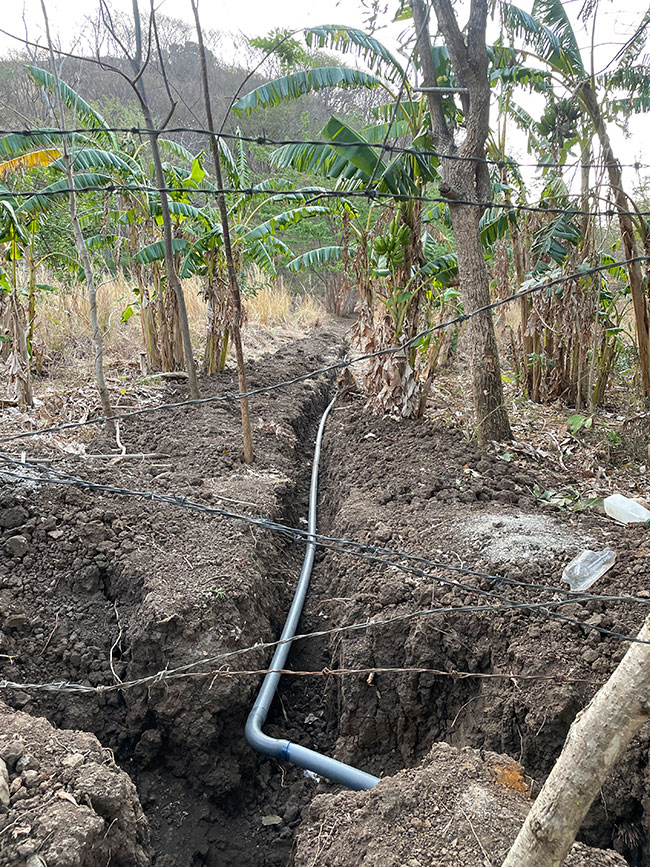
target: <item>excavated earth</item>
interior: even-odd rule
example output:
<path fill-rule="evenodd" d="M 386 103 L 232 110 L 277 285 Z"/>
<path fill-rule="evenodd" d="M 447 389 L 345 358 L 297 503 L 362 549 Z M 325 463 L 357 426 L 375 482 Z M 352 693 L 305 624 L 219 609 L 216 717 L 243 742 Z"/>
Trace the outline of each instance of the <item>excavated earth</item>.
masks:
<path fill-rule="evenodd" d="M 3 690 L 0 716 L 0 865 L 92 867 L 156 864 L 160 867 L 322 865 L 498 864 L 561 748 L 570 723 L 622 657 L 627 644 L 608 632 L 635 635 L 645 615 L 642 603 L 569 599 L 554 618 L 548 604 L 566 600 L 560 579 L 563 565 L 583 547 L 615 549 L 616 566 L 593 587 L 595 594 L 649 597 L 647 565 L 650 539 L 641 527 L 619 527 L 595 512 L 569 513 L 535 499 L 533 491 L 572 483 L 517 453 L 503 461 L 493 448 L 479 449 L 453 428 L 371 416 L 356 393 L 341 395 L 328 423 L 323 444 L 319 531 L 364 544 L 365 559 L 329 550 L 319 550 L 301 632 L 369 621 L 394 621 L 296 643 L 289 664 L 309 676 L 284 676 L 266 731 L 331 754 L 386 779 L 371 793 L 351 794 L 252 752 L 243 739 L 244 723 L 271 651 L 260 649 L 197 666 L 183 677 L 164 677 L 133 685 L 133 681 L 278 637 L 304 553 L 301 543 L 241 521 L 132 496 L 46 482 L 47 468 L 108 486 L 184 497 L 211 507 L 304 527 L 313 441 L 320 414 L 337 385 L 324 377 L 256 397 L 251 403 L 257 460 L 252 468 L 240 461 L 239 406 L 225 402 L 140 416 L 122 423 L 121 438 L 129 453 L 155 455 L 141 460 L 99 461 L 61 456 L 43 436 L 28 442 L 28 457 L 41 457 L 42 476 L 20 467 L 0 476 L 0 678 L 20 686 Z M 644 728 L 604 787 L 568 864 L 650 866 L 647 763 L 649 740 Z M 287 379 L 336 359 L 344 348 L 338 332 L 322 330 L 252 364 L 251 387 Z M 236 389 L 230 373 L 201 382 L 204 395 Z M 114 444 L 83 431 L 89 454 L 114 452 Z M 33 689 L 42 682 L 83 685 L 87 691 Z M 437 566 L 405 560 L 396 551 L 437 561 Z M 169 387 L 169 400 L 184 399 L 183 387 Z M 440 612 L 404 619 L 403 614 L 440 608 Z M 508 606 L 499 612 L 466 609 L 487 605 Z"/>

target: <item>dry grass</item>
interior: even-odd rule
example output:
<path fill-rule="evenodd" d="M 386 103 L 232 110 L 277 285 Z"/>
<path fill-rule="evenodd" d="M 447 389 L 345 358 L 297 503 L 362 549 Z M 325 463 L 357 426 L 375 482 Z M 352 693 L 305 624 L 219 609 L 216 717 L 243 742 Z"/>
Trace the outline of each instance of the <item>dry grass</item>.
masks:
<path fill-rule="evenodd" d="M 279 281 L 271 286 L 265 286 L 255 295 L 246 300 L 246 310 L 250 320 L 266 327 L 289 326 L 315 327 L 323 322 L 326 317 L 325 309 L 319 300 L 308 294 L 296 297 L 289 292 Z"/>
<path fill-rule="evenodd" d="M 34 347 L 38 362 L 51 372 L 75 369 L 84 377 L 90 374 L 93 364 L 88 303 L 84 284 L 76 284 L 51 293 L 43 293 L 38 300 Z M 323 322 L 328 317 L 321 303 L 311 295 L 294 296 L 280 280 L 270 281 L 258 268 L 246 274 L 246 285 L 253 291 L 245 300 L 247 322 L 244 337 L 246 344 L 255 355 L 258 348 L 275 343 L 268 337 L 281 337 L 283 332 L 292 337 Z M 132 284 L 121 276 L 99 283 L 97 292 L 99 321 L 103 333 L 107 366 L 114 369 L 138 366 L 143 342 L 137 309 L 127 321 L 122 321 L 123 312 L 137 300 Z M 194 278 L 183 282 L 185 296 L 195 352 L 201 353 L 205 334 L 205 305 L 200 293 L 200 279 Z"/>

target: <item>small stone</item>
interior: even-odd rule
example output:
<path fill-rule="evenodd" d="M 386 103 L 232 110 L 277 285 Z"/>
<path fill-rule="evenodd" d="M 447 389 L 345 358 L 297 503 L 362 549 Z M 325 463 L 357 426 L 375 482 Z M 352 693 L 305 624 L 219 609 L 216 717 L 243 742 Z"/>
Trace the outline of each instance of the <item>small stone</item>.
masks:
<path fill-rule="evenodd" d="M 282 824 L 283 819 L 279 816 L 274 814 L 268 814 L 270 815 L 263 816 L 261 821 L 262 825 L 267 826 L 271 826 L 278 825 Z"/>
<path fill-rule="evenodd" d="M 390 527 L 384 522 L 381 521 L 376 524 L 375 529 L 375 539 L 379 542 L 385 543 L 389 541 L 392 535 L 392 531 Z"/>
<path fill-rule="evenodd" d="M 84 758 L 83 754 L 79 753 L 73 753 L 65 756 L 61 761 L 61 765 L 68 768 L 75 768 L 79 766 L 84 763 Z"/>
<path fill-rule="evenodd" d="M 26 770 L 22 775 L 24 784 L 28 789 L 33 788 L 37 786 L 40 780 L 40 776 L 37 770 Z"/>
<path fill-rule="evenodd" d="M 416 827 L 414 828 L 419 828 L 423 825 L 422 820 L 416 817 L 413 817 L 410 821 L 411 826 Z"/>
<path fill-rule="evenodd" d="M 25 867 L 47 867 L 46 863 L 39 854 L 33 854 L 27 859 Z"/>
<path fill-rule="evenodd" d="M 56 530 L 49 531 L 48 534 L 49 538 L 54 539 L 52 540 L 57 540 L 63 537 L 64 535 L 64 531 L 59 529 L 54 529 Z"/>
<path fill-rule="evenodd" d="M 10 741 L 7 746 L 2 748 L 2 756 L 8 767 L 13 767 L 24 752 L 24 743 L 20 740 Z"/>
<path fill-rule="evenodd" d="M 22 785 L 22 781 L 21 777 L 16 777 L 11 784 L 10 789 L 10 795 L 15 794 Z"/>
<path fill-rule="evenodd" d="M 14 529 L 25 523 L 29 516 L 29 515 L 26 509 L 20 506 L 16 506 L 0 511 L 0 528 L 9 529 Z"/>
<path fill-rule="evenodd" d="M 12 805 L 16 803 L 21 800 L 25 799 L 30 795 L 25 787 L 21 785 L 11 796 L 10 801 Z"/>
<path fill-rule="evenodd" d="M 34 756 L 28 754 L 22 756 L 16 763 L 16 771 L 19 773 L 29 770 L 38 770 L 40 763 Z"/>
<path fill-rule="evenodd" d="M 8 770 L 5 761 L 0 758 L 0 806 L 5 808 L 9 806 L 10 801 L 9 778 Z"/>
<path fill-rule="evenodd" d="M 21 857 L 25 858 L 33 855 L 38 845 L 37 841 L 33 840 L 27 840 L 17 846 L 17 852 Z"/>
<path fill-rule="evenodd" d="M 21 535 L 17 535 L 8 539 L 5 543 L 5 549 L 11 557 L 18 558 L 22 558 L 27 553 L 29 546 L 27 539 Z"/>

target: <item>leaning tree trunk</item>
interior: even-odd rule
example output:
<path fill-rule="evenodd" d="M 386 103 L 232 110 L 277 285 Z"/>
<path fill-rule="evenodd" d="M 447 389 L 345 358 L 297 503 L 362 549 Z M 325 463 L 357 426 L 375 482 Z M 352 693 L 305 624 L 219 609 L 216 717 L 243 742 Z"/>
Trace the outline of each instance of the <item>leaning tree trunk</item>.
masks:
<path fill-rule="evenodd" d="M 479 234 L 479 221 L 483 210 L 482 206 L 459 204 L 463 202 L 484 202 L 491 197 L 490 179 L 485 162 L 485 145 L 489 131 L 490 90 L 488 75 L 488 58 L 485 37 L 487 18 L 487 0 L 472 0 L 466 32 L 461 32 L 450 0 L 432 0 L 439 27 L 448 49 L 455 78 L 458 83 L 465 117 L 465 137 L 458 147 L 446 119 L 440 94 L 433 89 L 437 83 L 431 48 L 428 16 L 423 0 L 410 0 L 416 29 L 417 45 L 436 144 L 443 157 L 440 162 L 443 179 L 439 192 L 448 201 L 457 250 L 461 294 L 466 314 L 490 304 L 489 278 Z M 491 311 L 485 311 L 468 319 L 476 428 L 480 441 L 508 439 L 512 436 L 504 401 L 495 331 Z"/>
<path fill-rule="evenodd" d="M 638 635 L 639 642 L 632 645 L 611 677 L 572 724 L 563 749 L 502 867 L 559 867 L 563 864 L 589 808 L 612 768 L 637 732 L 650 717 L 650 617 Z"/>
<path fill-rule="evenodd" d="M 621 165 L 615 157 L 604 120 L 593 89 L 588 85 L 581 90 L 582 101 L 593 123 L 601 146 L 611 188 L 613 193 L 618 215 L 622 241 L 626 259 L 633 259 L 639 256 L 635 233 L 634 223 L 630 214 L 629 200 L 623 188 Z M 650 397 L 650 316 L 644 286 L 643 274 L 640 261 L 628 262 L 627 269 L 634 310 L 638 343 L 643 395 L 646 398 Z"/>

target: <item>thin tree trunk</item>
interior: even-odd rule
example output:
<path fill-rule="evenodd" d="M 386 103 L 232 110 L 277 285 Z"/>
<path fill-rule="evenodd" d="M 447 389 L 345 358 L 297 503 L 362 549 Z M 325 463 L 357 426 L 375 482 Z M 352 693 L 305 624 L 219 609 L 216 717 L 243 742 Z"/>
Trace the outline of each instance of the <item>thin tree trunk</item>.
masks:
<path fill-rule="evenodd" d="M 157 186 L 160 190 L 160 200 L 163 229 L 164 257 L 168 284 L 172 289 L 176 297 L 186 370 L 188 374 L 189 391 L 191 399 L 198 399 L 200 395 L 192 347 L 190 331 L 184 294 L 175 266 L 172 239 L 172 227 L 167 194 L 164 190 L 166 186 L 158 140 L 158 133 L 154 132 L 155 124 L 146 95 L 141 75 L 142 53 L 141 27 L 138 0 L 133 0 L 132 4 L 134 19 L 136 42 L 136 54 L 132 64 L 135 73 L 138 78 L 132 83 L 132 87 L 138 98 L 149 132 L 148 137 L 151 148 Z M 151 13 L 155 14 L 153 7 Z"/>
<path fill-rule="evenodd" d="M 69 207 L 75 242 L 86 280 L 95 360 L 95 373 L 102 409 L 106 417 L 111 417 L 113 413 L 104 374 L 103 355 L 103 339 L 98 320 L 96 289 L 94 279 L 94 274 L 89 255 L 82 233 L 77 212 L 73 162 L 68 151 L 67 138 L 63 133 L 62 140 L 62 155 L 69 191 Z M 49 21 L 45 5 L 45 0 L 41 0 L 41 4 L 53 73 L 55 80 L 56 101 L 60 117 L 61 129 L 65 130 L 65 118 L 58 71 L 55 60 L 49 25 Z M 107 421 L 106 426 L 107 431 L 111 436 L 115 436 L 115 426 L 113 421 Z"/>
<path fill-rule="evenodd" d="M 603 152 L 603 157 L 607 168 L 610 186 L 612 190 L 618 214 L 622 241 L 626 258 L 630 259 L 639 256 L 635 235 L 634 223 L 629 213 L 630 205 L 622 184 L 622 174 L 621 165 L 615 157 L 604 120 L 594 92 L 590 86 L 585 86 L 581 93 L 583 103 L 591 118 Z M 650 317 L 644 287 L 643 274 L 640 262 L 630 262 L 627 268 L 635 316 L 640 362 L 643 397 L 650 398 Z"/>
<path fill-rule="evenodd" d="M 239 285 L 233 257 L 228 217 L 224 193 L 220 193 L 217 197 L 221 219 L 225 252 L 234 312 L 231 328 L 236 355 L 239 389 L 241 395 L 248 391 L 241 335 L 242 311 Z M 208 127 L 211 133 L 211 146 L 218 189 L 223 189 L 222 175 L 219 155 L 218 140 L 215 131 L 211 107 L 205 51 L 198 10 L 198 0 L 192 0 L 192 8 L 195 20 L 199 50 L 202 84 Z M 252 463 L 254 458 L 248 399 L 243 396 L 240 400 L 244 453 L 244 459 L 247 464 Z"/>
<path fill-rule="evenodd" d="M 17 289 L 14 283 L 9 300 L 9 320 L 11 340 L 11 352 L 9 358 L 9 372 L 10 380 L 13 381 L 17 401 L 21 407 L 33 407 L 34 403 L 29 354 L 27 341 L 28 325 L 25 320 L 24 310 L 18 299 Z"/>
<path fill-rule="evenodd" d="M 502 867 L 560 867 L 564 862 L 592 802 L 599 792 L 609 773 L 635 735 L 650 716 L 650 644 L 634 643 L 613 674 L 571 726 L 562 752 L 529 814 Z M 639 641 L 650 642 L 650 618 L 647 618 L 638 636 Z"/>
<path fill-rule="evenodd" d="M 455 201 L 484 201 L 491 196 L 487 166 L 483 162 L 489 125 L 490 89 L 488 77 L 488 60 L 485 38 L 487 15 L 487 0 L 472 0 L 466 36 L 460 29 L 450 0 L 432 0 L 438 23 L 448 49 L 456 81 L 470 92 L 461 96 L 466 120 L 465 137 L 458 148 L 447 122 L 439 94 L 428 91 L 427 96 L 436 143 L 441 153 L 449 157 L 459 156 L 465 159 L 441 159 L 443 182 L 439 191 L 448 201 L 457 250 L 461 292 L 466 314 L 490 303 L 489 278 L 479 234 L 481 207 L 454 204 Z M 512 435 L 504 402 L 496 337 L 491 312 L 487 311 L 469 318 L 468 326 L 470 341 L 474 404 L 478 438 L 482 441 L 510 439 Z M 410 0 L 416 29 L 417 47 L 423 73 L 423 87 L 433 87 L 437 84 L 431 49 L 427 11 L 422 0 Z"/>

